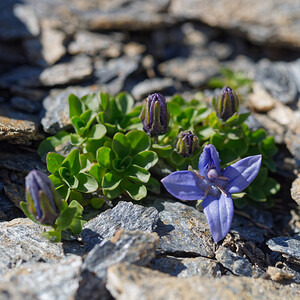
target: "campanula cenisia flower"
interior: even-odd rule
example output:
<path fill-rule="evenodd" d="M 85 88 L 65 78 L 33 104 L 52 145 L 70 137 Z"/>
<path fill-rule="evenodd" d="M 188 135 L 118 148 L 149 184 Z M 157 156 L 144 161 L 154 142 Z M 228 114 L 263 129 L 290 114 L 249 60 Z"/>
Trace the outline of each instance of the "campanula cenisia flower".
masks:
<path fill-rule="evenodd" d="M 231 117 L 234 113 L 238 112 L 239 104 L 239 100 L 234 90 L 229 87 L 224 87 L 221 91 L 221 92 L 218 98 L 215 103 L 215 109 L 218 117 L 225 121 Z"/>
<path fill-rule="evenodd" d="M 25 178 L 26 193 L 26 197 L 28 206 L 28 210 L 33 214 L 38 222 L 44 225 L 54 225 L 55 222 L 60 213 L 62 202 L 61 198 L 55 188 L 48 176 L 42 172 L 37 170 L 32 170 Z"/>
<path fill-rule="evenodd" d="M 229 231 L 231 225 L 234 209 L 231 194 L 240 192 L 246 188 L 254 180 L 258 173 L 260 168 L 262 157 L 261 155 L 250 156 L 242 159 L 234 163 L 223 170 L 221 170 L 219 163 L 220 162 L 218 153 L 213 145 L 210 144 L 205 146 L 199 160 L 198 171 L 179 171 L 172 173 L 161 180 L 163 184 L 169 193 L 181 200 L 196 200 L 203 199 L 202 203 L 204 212 L 208 222 L 214 241 L 217 242 L 224 238 Z"/>
<path fill-rule="evenodd" d="M 176 146 L 176 149 L 179 154 L 184 157 L 191 157 L 199 147 L 199 140 L 191 131 L 187 130 L 180 132 L 177 137 L 178 139 Z"/>
<path fill-rule="evenodd" d="M 165 98 L 164 96 L 159 93 L 155 93 L 148 96 L 143 105 L 142 111 L 140 116 L 143 126 L 144 131 L 148 134 L 153 137 L 157 137 L 159 135 L 165 134 L 168 130 L 170 116 Z"/>

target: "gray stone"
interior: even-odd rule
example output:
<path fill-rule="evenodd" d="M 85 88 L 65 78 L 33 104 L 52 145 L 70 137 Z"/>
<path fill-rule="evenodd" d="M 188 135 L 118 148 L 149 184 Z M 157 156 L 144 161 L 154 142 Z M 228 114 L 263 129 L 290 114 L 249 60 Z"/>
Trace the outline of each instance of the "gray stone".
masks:
<path fill-rule="evenodd" d="M 288 149 L 292 155 L 293 155 L 296 162 L 296 167 L 300 166 L 300 133 L 294 134 L 293 132 L 289 131 L 288 130 L 284 138 L 284 141 Z M 295 120 L 291 120 L 291 124 L 293 121 Z"/>
<path fill-rule="evenodd" d="M 29 61 L 38 66 L 45 67 L 48 65 L 52 65 L 56 62 L 66 54 L 66 49 L 63 44 L 66 38 L 66 36 L 64 32 L 55 29 L 44 27 L 42 31 L 41 37 L 37 38 L 28 39 L 23 42 L 24 47 Z"/>
<path fill-rule="evenodd" d="M 133 263 L 138 265 L 145 266 L 154 258 L 156 249 L 158 244 L 158 236 L 154 233 L 146 233 L 139 231 L 129 231 L 122 229 L 117 232 L 113 238 L 108 241 L 103 241 L 100 245 L 96 245 L 87 255 L 82 266 L 82 279 L 76 296 L 81 299 L 104 299 L 109 298 L 109 294 L 105 288 L 107 273 L 107 268 L 118 263 L 123 262 Z"/>
<path fill-rule="evenodd" d="M 204 214 L 192 207 L 179 202 L 165 201 L 160 199 L 153 202 L 151 205 L 157 208 L 159 212 L 159 219 L 156 230 L 160 238 L 159 247 L 160 250 L 166 253 L 186 254 L 189 253 L 195 254 L 210 258 L 214 256 L 213 249 L 213 242 L 209 228 Z"/>
<path fill-rule="evenodd" d="M 27 98 L 33 101 L 39 101 L 45 98 L 46 93 L 44 90 L 38 89 L 25 88 L 21 86 L 14 85 L 10 87 L 10 92 L 14 95 L 22 97 Z"/>
<path fill-rule="evenodd" d="M 160 272 L 151 270 L 147 268 L 124 263 L 109 267 L 107 276 L 108 281 L 106 286 L 116 300 L 121 300 L 128 299 L 132 300 L 151 299 L 175 299 L 181 300 L 186 299 L 190 300 L 195 299 L 206 299 L 239 300 L 243 299 L 276 300 L 284 299 L 291 300 L 296 299 L 300 297 L 300 290 L 299 285 L 295 284 L 291 285 L 282 285 L 271 281 L 258 278 L 256 279 L 247 277 L 225 276 L 218 278 L 208 278 L 200 276 L 196 276 L 189 278 L 179 278 L 167 275 Z"/>
<path fill-rule="evenodd" d="M 155 92 L 159 92 L 163 93 L 167 90 L 171 89 L 173 87 L 174 83 L 172 79 L 170 78 L 155 78 L 151 79 L 148 79 L 141 82 L 134 86 L 134 87 L 131 92 L 133 96 L 136 100 L 140 100 Z"/>
<path fill-rule="evenodd" d="M 7 141 L 11 143 L 20 144 L 30 144 L 34 140 L 40 140 L 44 137 L 40 133 L 38 129 L 38 125 L 34 122 L 30 121 L 13 119 L 2 116 L 0 116 L 0 141 Z"/>
<path fill-rule="evenodd" d="M 42 106 L 41 105 L 39 102 L 29 101 L 31 100 L 21 97 L 14 97 L 12 98 L 11 99 L 11 104 L 14 108 L 30 113 L 36 113 L 40 111 Z"/>
<path fill-rule="evenodd" d="M 5 195 L 4 191 L 0 191 L 0 220 L 3 221 L 9 221 L 13 219 L 18 218 L 24 217 L 24 215 L 22 211 L 15 206 L 13 202 L 9 200 L 9 198 Z"/>
<path fill-rule="evenodd" d="M 16 206 L 20 208 L 20 202 L 22 201 L 26 201 L 25 194 L 25 190 L 24 185 L 22 185 L 14 183 L 6 183 L 4 187 L 5 194 L 7 195 L 7 196 L 15 205 Z"/>
<path fill-rule="evenodd" d="M 93 71 L 91 59 L 85 56 L 79 56 L 74 58 L 71 62 L 63 63 L 58 64 L 48 68 L 43 71 L 42 72 L 39 77 L 40 82 L 45 86 L 50 86 L 70 84 L 81 82 L 91 77 Z"/>
<path fill-rule="evenodd" d="M 262 4 L 259 0 L 255 0 L 250 2 L 246 0 L 238 0 L 233 2 L 226 0 L 215 0 L 211 1 L 195 0 L 173 0 L 170 7 L 170 15 L 178 18 L 190 20 L 198 20 L 211 26 L 233 31 L 237 34 L 241 35 L 255 43 L 291 47 L 300 47 L 300 27 L 298 21 L 298 17 L 300 10 L 299 2 L 295 0 L 287 2 L 280 0 L 267 0 Z"/>
<path fill-rule="evenodd" d="M 45 132 L 49 133 L 53 135 L 62 130 L 70 128 L 71 122 L 69 116 L 68 96 L 72 93 L 80 98 L 86 95 L 96 91 L 97 87 L 83 87 L 71 86 L 63 90 L 52 90 L 49 96 L 44 99 L 43 104 L 45 111 L 45 116 L 42 118 L 41 123 Z"/>
<path fill-rule="evenodd" d="M 32 7 L 25 5 L 19 1 L 11 0 L 5 0 L 0 5 L 0 26 L 1 30 L 0 35 L 0 40 L 6 41 L 20 39 L 38 35 L 40 30 L 37 18 Z"/>
<path fill-rule="evenodd" d="M 176 276 L 182 278 L 192 277 L 195 276 L 216 277 L 221 274 L 219 264 L 214 260 L 202 257 L 190 258 L 180 258 L 169 256 L 163 256 L 161 257 L 157 257 L 152 260 L 150 265 L 151 269 L 166 273 L 172 276 Z"/>
<path fill-rule="evenodd" d="M 105 85 L 107 92 L 114 94 L 116 94 L 123 89 L 126 78 L 137 70 L 140 64 L 141 60 L 141 56 L 138 55 L 133 57 L 129 56 L 123 56 L 119 58 L 109 60 L 106 64 L 101 60 L 97 60 L 95 63 L 95 70 L 94 74 L 98 83 L 101 85 Z"/>
<path fill-rule="evenodd" d="M 286 64 L 290 72 L 292 73 L 293 77 L 294 78 L 298 88 L 298 93 L 300 90 L 300 59 L 297 60 Z"/>
<path fill-rule="evenodd" d="M 279 237 L 268 240 L 267 243 L 268 247 L 273 251 L 282 253 L 284 256 L 295 260 L 299 262 L 300 264 L 300 236 L 298 235 L 297 237 L 297 235 L 293 237 Z"/>
<path fill-rule="evenodd" d="M 25 58 L 20 46 L 19 43 L 11 43 L 5 42 L 7 43 L 0 43 L 0 61 L 4 63 L 19 64 L 25 64 L 27 61 L 27 59 Z"/>
<path fill-rule="evenodd" d="M 122 48 L 122 44 L 120 43 L 121 39 L 117 37 L 111 36 L 106 34 L 94 33 L 87 31 L 77 31 L 75 35 L 74 41 L 69 44 L 68 48 L 68 52 L 73 55 L 80 54 L 84 53 L 93 56 L 97 54 L 101 54 L 103 56 L 112 57 L 116 57 L 120 56 Z"/>
<path fill-rule="evenodd" d="M 30 292 L 22 292 L 18 291 L 14 285 L 9 283 L 0 283 L 0 299 L 3 300 L 12 300 L 10 299 L 19 300 L 39 300 Z"/>
<path fill-rule="evenodd" d="M 296 275 L 292 273 L 285 270 L 270 266 L 268 266 L 267 273 L 270 277 L 271 280 L 278 282 L 280 282 L 293 279 L 295 276 Z"/>
<path fill-rule="evenodd" d="M 291 189 L 291 196 L 295 201 L 298 205 L 299 207 L 300 205 L 300 176 L 299 176 L 293 181 Z"/>
<path fill-rule="evenodd" d="M 224 247 L 220 246 L 216 252 L 215 253 L 216 259 L 226 268 L 233 272 L 233 274 L 241 276 L 246 276 L 251 277 L 252 275 L 252 270 L 251 265 L 248 259 L 242 257 L 234 253 L 228 249 Z"/>
<path fill-rule="evenodd" d="M 271 94 L 273 98 L 280 100 L 283 104 L 287 104 L 291 103 L 297 99 L 298 91 L 297 85 L 293 75 L 288 69 L 286 64 L 280 63 L 272 63 L 266 60 L 262 60 L 258 65 L 255 78 L 265 90 L 266 90 Z"/>
<path fill-rule="evenodd" d="M 52 262 L 60 261 L 63 257 L 62 247 L 57 244 L 52 243 L 41 236 L 41 234 L 45 231 L 45 227 L 37 224 L 28 219 L 15 219 L 9 222 L 1 222 L 0 233 L 0 272 L 3 274 L 8 270 L 16 267 L 25 262 L 39 261 Z"/>
<path fill-rule="evenodd" d="M 205 84 L 208 80 L 210 78 L 217 75 L 220 68 L 218 60 L 216 58 L 207 56 L 209 57 L 196 57 L 184 58 L 178 57 L 162 63 L 158 66 L 159 70 L 164 76 L 171 77 L 178 79 L 178 80 L 188 82 L 191 86 L 195 87 L 199 87 Z"/>
<path fill-rule="evenodd" d="M 82 261 L 80 257 L 72 255 L 64 259 L 57 263 L 27 263 L 24 265 L 9 271 L 0 280 L 0 284 L 10 284 L 20 293 L 30 294 L 37 299 L 61 300 L 73 298 L 77 289 Z"/>
<path fill-rule="evenodd" d="M 112 209 L 107 210 L 88 222 L 83 226 L 83 230 L 81 234 L 84 245 L 87 252 L 91 250 L 96 245 L 100 243 L 104 240 L 110 239 L 120 228 L 124 228 L 128 230 L 139 230 L 145 232 L 154 232 L 158 218 L 158 211 L 153 207 L 146 207 L 128 202 L 121 201 Z"/>

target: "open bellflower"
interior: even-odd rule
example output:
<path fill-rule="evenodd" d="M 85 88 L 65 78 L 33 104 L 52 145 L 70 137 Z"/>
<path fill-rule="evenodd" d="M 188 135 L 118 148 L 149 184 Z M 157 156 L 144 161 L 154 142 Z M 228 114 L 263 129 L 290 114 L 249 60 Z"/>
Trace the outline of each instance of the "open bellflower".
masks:
<path fill-rule="evenodd" d="M 199 171 L 178 171 L 173 173 L 162 179 L 162 183 L 170 194 L 181 200 L 196 200 L 203 199 L 202 203 L 205 216 L 206 216 L 213 238 L 216 243 L 225 237 L 230 230 L 234 209 L 231 194 L 240 192 L 246 188 L 254 180 L 258 173 L 260 168 L 262 157 L 261 155 L 250 156 L 242 159 L 229 166 L 222 171 L 219 164 L 220 161 L 218 153 L 213 145 L 210 144 L 205 146 L 199 160 Z"/>
<path fill-rule="evenodd" d="M 60 214 L 62 200 L 48 176 L 42 172 L 37 170 L 32 170 L 25 178 L 26 193 L 26 197 L 28 206 L 28 210 L 33 214 L 36 220 L 40 223 L 44 225 L 54 225 L 57 218 Z"/>

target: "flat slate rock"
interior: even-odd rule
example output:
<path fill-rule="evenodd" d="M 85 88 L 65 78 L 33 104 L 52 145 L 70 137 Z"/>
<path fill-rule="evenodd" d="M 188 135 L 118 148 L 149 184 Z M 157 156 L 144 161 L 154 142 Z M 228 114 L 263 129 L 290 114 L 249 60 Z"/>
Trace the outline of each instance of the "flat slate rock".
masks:
<path fill-rule="evenodd" d="M 76 255 L 71 255 L 57 263 L 40 263 L 42 262 L 29 263 L 9 271 L 0 279 L 0 284 L 9 284 L 13 286 L 15 290 L 21 294 L 32 294 L 33 299 L 64 300 L 73 298 L 77 289 L 80 275 L 80 268 L 82 263 L 82 259 Z"/>
<path fill-rule="evenodd" d="M 249 260 L 234 253 L 228 249 L 224 247 L 220 246 L 218 250 L 215 252 L 215 256 L 218 262 L 219 262 L 226 268 L 233 272 L 233 274 L 241 276 L 245 276 L 250 277 L 252 276 L 252 271 L 251 264 Z"/>
<path fill-rule="evenodd" d="M 300 207 L 300 176 L 299 176 L 293 181 L 291 189 L 291 196 Z"/>
<path fill-rule="evenodd" d="M 80 286 L 77 293 L 77 297 L 80 299 L 102 299 L 111 298 L 105 287 L 107 277 L 107 268 L 118 263 L 123 262 L 133 263 L 138 265 L 145 266 L 155 257 L 155 253 L 158 243 L 158 236 L 154 233 L 146 233 L 138 230 L 132 231 L 121 229 L 109 240 L 105 240 L 100 244 L 95 246 L 88 254 L 85 259 L 81 269 L 82 271 Z"/>
<path fill-rule="evenodd" d="M 267 0 L 263 2 L 256 0 L 251 1 L 243 0 L 232 1 L 226 0 L 214 0 L 210 1 L 196 0 L 173 0 L 169 9 L 171 16 L 187 20 L 198 20 L 213 27 L 216 27 L 237 32 L 253 42 L 261 44 L 266 44 L 290 47 L 300 47 L 300 26 L 298 21 L 298 17 L 300 12 L 300 6 L 298 0 L 292 0 L 288 2 L 281 0 Z"/>
<path fill-rule="evenodd" d="M 35 122 L 24 120 L 12 119 L 4 116 L 0 116 L 0 141 L 7 141 L 11 143 L 18 144 L 30 144 L 34 140 L 40 140 L 44 137 L 39 133 L 38 126 Z"/>
<path fill-rule="evenodd" d="M 162 257 L 157 257 L 152 260 L 150 266 L 151 269 L 166 273 L 172 276 L 176 276 L 180 278 L 184 278 L 196 276 L 217 277 L 221 275 L 219 264 L 214 260 L 203 257 L 189 258 L 183 258 L 168 256 L 160 256 Z"/>
<path fill-rule="evenodd" d="M 282 253 L 285 257 L 288 257 L 297 260 L 300 264 L 300 236 L 298 235 L 297 235 L 293 237 L 278 237 L 268 240 L 267 243 L 268 247 L 273 251 Z"/>
<path fill-rule="evenodd" d="M 53 90 L 48 97 L 44 99 L 43 104 L 44 110 L 44 116 L 41 121 L 44 131 L 53 135 L 57 134 L 60 130 L 64 130 L 70 128 L 71 124 L 69 117 L 69 111 L 68 98 L 71 93 L 75 95 L 80 98 L 88 94 L 96 91 L 98 87 L 87 87 L 71 86 L 67 88 L 62 90 Z"/>
<path fill-rule="evenodd" d="M 41 234 L 45 231 L 45 227 L 37 224 L 28 219 L 15 219 L 9 222 L 1 222 L 0 231 L 0 273 L 4 273 L 10 269 L 18 266 L 26 262 L 40 261 L 49 262 L 59 262 L 64 256 L 62 248 L 60 245 L 52 243 L 41 236 Z"/>
<path fill-rule="evenodd" d="M 190 206 L 184 204 L 178 201 L 178 202 L 165 201 L 158 199 L 151 204 L 159 210 L 159 218 L 156 230 L 160 238 L 159 247 L 160 251 L 170 254 L 172 253 L 183 254 L 191 253 L 210 258 L 214 256 L 213 247 L 213 240 L 205 217 L 203 213 Z"/>
<path fill-rule="evenodd" d="M 83 227 L 83 230 L 81 234 L 85 249 L 88 252 L 96 245 L 105 240 L 112 238 L 117 231 L 122 228 L 129 230 L 138 230 L 149 233 L 154 231 L 156 227 L 158 218 L 158 211 L 153 207 L 146 207 L 128 202 L 120 201 L 115 207 L 104 212 L 95 218 L 86 223 Z"/>
<path fill-rule="evenodd" d="M 234 300 L 248 299 L 267 300 L 278 300 L 283 299 L 292 300 L 300 298 L 300 288 L 298 284 L 288 285 L 282 285 L 269 280 L 249 278 L 250 277 L 223 276 L 220 278 L 209 278 L 202 276 L 196 276 L 189 278 L 179 278 L 143 267 L 124 263 L 109 267 L 107 276 L 108 281 L 106 286 L 116 300 L 131 299 L 129 300 L 152 299 L 211 299 Z"/>

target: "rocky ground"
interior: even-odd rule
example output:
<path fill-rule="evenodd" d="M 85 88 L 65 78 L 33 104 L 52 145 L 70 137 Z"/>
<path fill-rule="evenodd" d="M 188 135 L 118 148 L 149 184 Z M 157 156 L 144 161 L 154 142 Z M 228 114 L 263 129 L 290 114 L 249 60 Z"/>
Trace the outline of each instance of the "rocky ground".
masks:
<path fill-rule="evenodd" d="M 268 0 L 264 1 L 228 0 L 155 0 L 151 1 L 107 0 L 7 0 L 0 2 L 0 254 L 0 299 L 199 299 L 300 299 L 300 179 L 298 175 L 300 163 L 300 1 Z M 240 89 L 244 107 L 254 112 L 247 122 L 252 129 L 265 128 L 269 134 L 274 136 L 280 150 L 276 158 L 278 165 L 277 178 L 283 186 L 271 211 L 248 207 L 243 211 L 236 211 L 231 230 L 221 245 L 214 246 L 204 215 L 193 207 L 167 198 L 150 196 L 144 201 L 133 203 L 126 200 L 109 204 L 109 209 L 93 217 L 85 226 L 80 238 L 66 236 L 61 244 L 50 243 L 40 235 L 45 229 L 25 218 L 19 207 L 19 202 L 24 199 L 24 178 L 31 169 L 47 170 L 36 153 L 37 146 L 44 137 L 69 126 L 67 98 L 70 93 L 82 96 L 89 92 L 101 90 L 115 94 L 123 90 L 129 91 L 138 102 L 152 92 L 161 92 L 168 96 L 179 93 L 188 98 L 199 90 L 210 96 L 208 80 L 220 74 L 220 67 L 228 67 L 235 71 L 242 71 L 253 80 L 253 91 Z"/>

